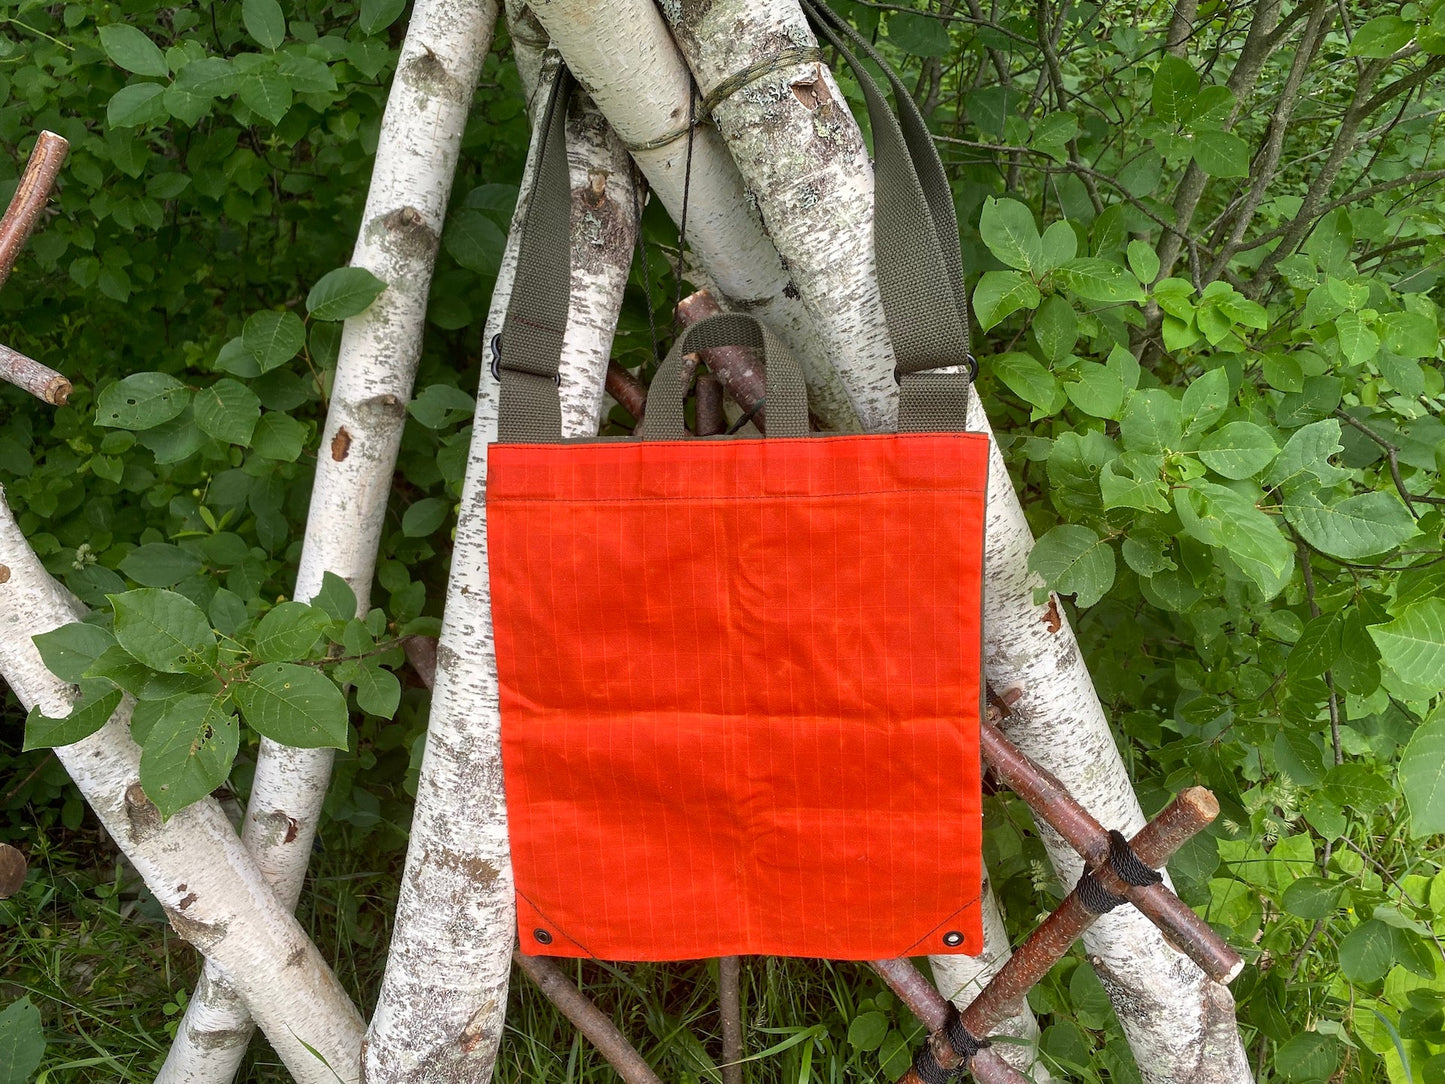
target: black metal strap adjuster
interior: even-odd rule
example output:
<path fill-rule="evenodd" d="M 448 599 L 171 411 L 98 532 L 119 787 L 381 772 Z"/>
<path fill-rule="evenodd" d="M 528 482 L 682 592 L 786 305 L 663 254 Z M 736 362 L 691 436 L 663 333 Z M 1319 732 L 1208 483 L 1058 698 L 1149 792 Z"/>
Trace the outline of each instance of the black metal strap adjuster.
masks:
<path fill-rule="evenodd" d="M 489 345 L 491 356 L 489 371 L 494 379 L 500 380 L 502 365 L 501 344 L 502 336 L 499 331 L 492 338 Z M 554 384 L 560 388 L 560 371 L 554 375 Z M 513 369 L 517 372 L 525 372 L 528 370 Z"/>

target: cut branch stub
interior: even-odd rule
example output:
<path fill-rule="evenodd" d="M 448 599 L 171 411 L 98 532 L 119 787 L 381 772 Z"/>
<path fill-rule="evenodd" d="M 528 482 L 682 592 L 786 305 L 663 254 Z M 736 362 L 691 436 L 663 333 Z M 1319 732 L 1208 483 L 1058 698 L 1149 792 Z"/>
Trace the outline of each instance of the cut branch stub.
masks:
<path fill-rule="evenodd" d="M 15 193 L 0 223 L 0 287 L 7 281 L 22 248 L 33 230 L 39 216 L 52 191 L 60 169 L 68 152 L 68 143 L 62 136 L 44 130 L 38 138 Z"/>
<path fill-rule="evenodd" d="M 0 287 L 5 284 L 51 193 L 68 150 L 68 141 L 55 133 L 43 131 L 38 138 L 12 200 L 0 221 Z M 12 384 L 47 403 L 57 406 L 65 404 L 72 390 L 71 382 L 59 373 L 8 347 L 0 345 L 0 379 Z"/>
<path fill-rule="evenodd" d="M 760 432 L 765 432 L 765 408 L 762 404 L 765 395 L 766 379 L 764 371 L 751 351 L 741 347 L 717 347 L 697 352 L 699 357 L 723 384 L 734 399 L 747 411 L 753 412 L 751 419 Z M 685 328 L 705 318 L 723 312 L 722 308 L 708 291 L 701 290 L 683 299 L 677 307 L 676 315 L 681 326 Z"/>
<path fill-rule="evenodd" d="M 18 892 L 27 875 L 27 863 L 24 854 L 16 848 L 8 844 L 0 844 L 0 899 L 6 899 Z"/>
<path fill-rule="evenodd" d="M 1110 847 L 1108 833 L 1066 790 L 1054 776 L 1031 761 L 988 720 L 983 721 L 980 732 L 983 757 L 988 766 L 1044 820 L 1079 852 L 1090 868 L 1104 867 L 1098 878 L 1110 892 L 1126 897 L 1161 930 L 1169 943 L 1189 957 L 1215 981 L 1227 983 L 1243 968 L 1243 959 L 1191 909 L 1162 885 L 1136 886 L 1123 884 L 1107 865 Z M 1204 787 L 1186 789 L 1171 806 L 1140 833 L 1145 849 L 1135 842 L 1134 849 L 1147 865 L 1157 868 L 1192 835 L 1218 815 L 1218 801 Z M 1166 839 L 1159 839 L 1161 833 L 1175 833 Z"/>

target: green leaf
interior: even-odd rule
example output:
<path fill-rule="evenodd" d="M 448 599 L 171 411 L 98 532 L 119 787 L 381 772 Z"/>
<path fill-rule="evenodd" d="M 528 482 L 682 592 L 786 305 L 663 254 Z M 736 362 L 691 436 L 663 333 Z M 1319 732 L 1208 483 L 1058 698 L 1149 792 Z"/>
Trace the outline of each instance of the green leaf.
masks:
<path fill-rule="evenodd" d="M 1113 419 L 1118 417 L 1125 395 L 1123 382 L 1116 370 L 1093 362 L 1083 362 L 1075 370 L 1079 379 L 1074 382 L 1065 384 L 1064 389 L 1070 400 L 1084 412 L 1098 418 Z"/>
<path fill-rule="evenodd" d="M 368 270 L 360 267 L 344 267 L 335 269 L 322 276 L 308 294 L 306 305 L 307 310 L 315 319 L 331 321 L 345 319 L 364 312 L 387 286 Z"/>
<path fill-rule="evenodd" d="M 1193 159 L 1204 172 L 1213 176 L 1226 178 L 1247 176 L 1249 171 L 1249 146 L 1243 139 L 1231 133 L 1213 129 L 1201 129 L 1194 132 Z"/>
<path fill-rule="evenodd" d="M 1326 486 L 1331 486 L 1349 476 L 1348 472 L 1331 464 L 1329 458 L 1344 450 L 1340 441 L 1341 427 L 1338 420 L 1331 418 L 1311 423 L 1296 430 L 1286 442 L 1265 477 L 1266 485 L 1288 489 L 1312 479 Z"/>
<path fill-rule="evenodd" d="M 941 21 L 922 15 L 901 12 L 890 15 L 887 24 L 887 39 L 904 52 L 917 57 L 940 57 L 948 55 L 952 50 L 952 44 L 946 29 Z"/>
<path fill-rule="evenodd" d="M 323 575 L 322 587 L 312 600 L 312 605 L 318 607 L 329 615 L 333 620 L 348 621 L 356 617 L 358 607 L 356 596 L 349 584 L 342 578 L 327 570 Z"/>
<path fill-rule="evenodd" d="M 323 609 L 296 601 L 283 601 L 265 614 L 258 623 L 255 632 L 255 653 L 257 658 L 270 662 L 287 662 L 306 658 L 331 623 L 332 617 Z"/>
<path fill-rule="evenodd" d="M 209 684 L 218 684 L 213 677 L 181 673 L 160 673 L 144 665 L 122 647 L 117 645 L 106 649 L 86 671 L 85 676 L 108 681 L 141 701 L 165 700 L 184 693 L 198 691 Z"/>
<path fill-rule="evenodd" d="M 1116 565 L 1112 547 L 1093 530 L 1078 524 L 1066 524 L 1055 527 L 1039 538 L 1028 558 L 1028 569 L 1041 575 L 1050 589 L 1062 594 L 1074 594 L 1079 607 L 1088 607 L 1098 602 L 1113 584 Z"/>
<path fill-rule="evenodd" d="M 850 1023 L 847 1034 L 847 1043 L 860 1050 L 869 1051 L 877 1049 L 881 1046 L 889 1030 L 888 1020 L 884 1012 L 870 1011 L 858 1014 Z"/>
<path fill-rule="evenodd" d="M 242 19 L 246 29 L 253 39 L 265 49 L 274 51 L 284 42 L 286 34 L 286 20 L 281 7 L 277 0 L 243 0 L 242 9 Z"/>
<path fill-rule="evenodd" d="M 1417 313 L 1401 311 L 1384 314 L 1380 319 L 1380 327 L 1383 332 L 1385 345 L 1391 352 L 1407 358 L 1435 358 L 1440 350 L 1441 336 L 1435 319 Z"/>
<path fill-rule="evenodd" d="M 1326 797 L 1342 806 L 1348 806 L 1367 816 L 1373 813 L 1379 806 L 1388 804 L 1395 796 L 1394 789 L 1389 782 L 1367 765 L 1354 761 L 1348 761 L 1342 764 L 1333 766 L 1326 774 L 1323 785 Z"/>
<path fill-rule="evenodd" d="M 349 733 L 349 719 L 344 695 L 331 680 L 312 668 L 287 663 L 265 663 L 252 670 L 248 679 L 232 686 L 232 693 L 248 724 L 263 735 L 283 744 L 304 748 L 347 748 Z"/>
<path fill-rule="evenodd" d="M 327 94 L 335 92 L 338 88 L 334 75 L 324 62 L 314 57 L 288 52 L 280 57 L 277 66 L 277 74 L 285 80 L 293 92 L 299 94 Z"/>
<path fill-rule="evenodd" d="M 105 650 L 115 644 L 114 638 L 108 629 L 80 621 L 75 621 L 48 632 L 34 636 L 33 640 L 46 667 L 57 677 L 70 684 L 79 683 L 86 670 Z"/>
<path fill-rule="evenodd" d="M 477 210 L 463 209 L 452 216 L 445 228 L 442 241 L 444 249 L 461 266 L 485 276 L 494 277 L 499 272 L 507 237 L 491 218 Z"/>
<path fill-rule="evenodd" d="M 162 424 L 180 415 L 190 401 L 190 392 L 175 377 L 157 372 L 134 373 L 108 386 L 98 395 L 96 409 L 96 425 L 132 430 L 146 430 Z"/>
<path fill-rule="evenodd" d="M 40 1065 L 46 1048 L 40 1012 L 26 995 L 0 1010 L 0 1084 L 26 1084 Z"/>
<path fill-rule="evenodd" d="M 1071 355 L 1078 338 L 1078 319 L 1071 305 L 1063 297 L 1053 296 L 1043 302 L 1035 314 L 1031 327 L 1035 339 L 1046 361 L 1056 363 L 1062 361 Z"/>
<path fill-rule="evenodd" d="M 249 444 L 261 412 L 260 400 L 248 387 L 231 378 L 223 378 L 211 386 L 196 393 L 194 401 L 194 414 L 197 426 L 203 432 L 223 442 L 245 446 Z"/>
<path fill-rule="evenodd" d="M 1145 294 L 1137 279 L 1124 266 L 1112 261 L 1095 257 L 1085 257 L 1069 260 L 1057 269 L 1056 274 L 1065 287 L 1084 299 L 1106 303 L 1125 302 L 1143 302 Z"/>
<path fill-rule="evenodd" d="M 1257 585 L 1266 599 L 1273 598 L 1287 585 L 1294 568 L 1294 549 L 1279 529 L 1276 520 L 1236 494 L 1234 500 L 1215 500 L 1210 503 L 1220 518 L 1217 539 L 1223 554 Z"/>
<path fill-rule="evenodd" d="M 1348 980 L 1358 983 L 1372 982 L 1382 977 L 1400 958 L 1397 941 L 1404 933 L 1376 919 L 1370 919 L 1354 929 L 1340 943 L 1338 952 L 1340 969 Z"/>
<path fill-rule="evenodd" d="M 1385 15 L 1370 19 L 1356 29 L 1346 55 L 1373 58 L 1387 58 L 1413 41 L 1416 31 L 1416 23 L 1396 15 Z"/>
<path fill-rule="evenodd" d="M 239 746 L 239 728 L 236 716 L 229 708 L 227 696 L 193 694 L 166 701 L 162 713 L 151 725 L 145 737 L 140 765 L 140 781 L 147 797 L 156 804 L 164 819 L 207 796 L 227 779 Z"/>
<path fill-rule="evenodd" d="M 1130 269 L 1144 286 L 1152 284 L 1158 276 L 1161 268 L 1159 257 L 1152 246 L 1138 239 L 1134 239 L 1129 242 L 1127 249 L 1127 258 Z"/>
<path fill-rule="evenodd" d="M 1181 403 L 1166 390 L 1157 388 L 1132 392 L 1127 397 L 1120 420 L 1120 437 L 1125 449 L 1155 452 L 1163 452 L 1176 449 L 1182 441 Z"/>
<path fill-rule="evenodd" d="M 272 411 L 264 414 L 258 423 L 251 440 L 251 447 L 255 453 L 263 458 L 285 462 L 294 462 L 304 450 L 307 431 L 305 423 L 279 412 Z"/>
<path fill-rule="evenodd" d="M 1060 111 L 1047 114 L 1034 125 L 1029 137 L 1028 145 L 1049 155 L 1058 161 L 1066 160 L 1066 145 L 1078 135 L 1080 128 L 1077 118 L 1071 113 Z"/>
<path fill-rule="evenodd" d="M 1251 478 L 1276 458 L 1278 449 L 1268 432 L 1256 424 L 1246 421 L 1234 421 L 1205 436 L 1200 445 L 1199 456 L 1204 463 L 1218 474 L 1231 479 Z"/>
<path fill-rule="evenodd" d="M 1335 611 L 1313 619 L 1306 625 L 1289 653 L 1286 664 L 1290 678 L 1295 681 L 1321 676 L 1333 666 L 1341 651 L 1341 624 L 1339 612 Z"/>
<path fill-rule="evenodd" d="M 127 576 L 146 587 L 163 588 L 172 586 L 201 570 L 202 562 L 196 555 L 175 545 L 166 543 L 149 543 L 133 550 L 121 560 L 119 567 Z"/>
<path fill-rule="evenodd" d="M 406 0 L 361 0 L 359 26 L 363 33 L 369 36 L 377 34 L 392 25 L 405 8 Z"/>
<path fill-rule="evenodd" d="M 144 76 L 167 76 L 170 70 L 162 51 L 144 32 L 126 23 L 116 23 L 99 28 L 99 34 L 102 47 L 108 57 L 116 64 L 127 71 Z"/>
<path fill-rule="evenodd" d="M 980 330 L 988 330 L 1016 311 L 1026 308 L 1032 309 L 1039 304 L 1041 296 L 1037 287 L 1024 273 L 1017 271 L 989 271 L 982 275 L 973 293 L 972 301 Z"/>
<path fill-rule="evenodd" d="M 1286 912 L 1300 918 L 1312 921 L 1328 918 L 1338 908 L 1344 885 L 1319 877 L 1305 877 L 1294 881 L 1287 887 L 1280 903 Z"/>
<path fill-rule="evenodd" d="M 1210 370 L 1191 382 L 1184 392 L 1181 401 L 1181 418 L 1187 423 L 1185 434 L 1202 433 L 1209 429 L 1223 413 L 1230 401 L 1230 383 L 1225 367 Z"/>
<path fill-rule="evenodd" d="M 115 712 L 122 698 L 122 692 L 105 681 L 87 680 L 80 683 L 80 693 L 67 715 L 59 717 L 46 716 L 38 705 L 32 708 L 26 717 L 23 750 L 51 747 L 63 747 L 87 738 L 101 729 Z"/>
<path fill-rule="evenodd" d="M 1410 811 L 1410 836 L 1417 839 L 1445 831 L 1445 712 L 1437 711 L 1414 731 L 1401 756 L 1398 767 L 1400 786 Z"/>
<path fill-rule="evenodd" d="M 229 60 L 223 57 L 204 57 L 189 62 L 179 69 L 171 89 L 179 91 L 190 98 L 206 102 L 219 97 L 226 97 L 236 92 L 238 81 L 236 73 Z"/>
<path fill-rule="evenodd" d="M 163 100 L 164 87 L 155 83 L 140 83 L 126 86 L 112 96 L 107 107 L 107 122 L 113 128 L 141 126 L 162 119 L 166 113 Z"/>
<path fill-rule="evenodd" d="M 244 323 L 242 338 L 245 348 L 256 361 L 263 374 L 287 362 L 299 352 L 305 341 L 305 327 L 300 318 L 291 312 L 262 311 L 254 314 Z"/>
<path fill-rule="evenodd" d="M 403 516 L 402 528 L 405 537 L 425 537 L 436 533 L 449 518 L 451 511 L 451 502 L 440 498 L 426 498 L 415 502 L 409 506 Z"/>
<path fill-rule="evenodd" d="M 1445 684 L 1445 613 L 1445 599 L 1431 598 L 1412 604 L 1391 622 L 1369 627 L 1369 632 L 1385 664 L 1407 684 L 1430 688 L 1439 688 Z"/>
<path fill-rule="evenodd" d="M 1161 58 L 1153 78 L 1150 100 L 1154 114 L 1164 123 L 1178 126 L 1188 120 L 1192 113 L 1195 100 L 1199 94 L 1200 80 L 1192 66 L 1182 59 L 1167 54 Z"/>
<path fill-rule="evenodd" d="M 1354 560 L 1391 551 L 1418 533 L 1413 519 L 1401 501 L 1392 494 L 1382 490 L 1356 495 L 1326 506 L 1313 488 L 1299 488 L 1291 493 L 1282 505 L 1286 518 L 1309 544 L 1324 553 L 1347 560 Z"/>
<path fill-rule="evenodd" d="M 144 588 L 107 596 L 114 609 L 114 634 L 118 644 L 137 660 L 154 670 L 170 673 L 182 673 L 185 668 L 183 664 L 217 642 L 205 614 L 194 602 L 172 591 L 150 588 Z"/>
<path fill-rule="evenodd" d="M 1304 1032 L 1294 1036 L 1277 1048 L 1272 1065 L 1274 1069 L 1288 1082 L 1321 1081 L 1329 1079 L 1338 1065 L 1340 1056 L 1340 1043 L 1335 1039 L 1317 1032 Z"/>
<path fill-rule="evenodd" d="M 1041 272 L 1044 261 L 1042 241 L 1035 224 L 1032 212 L 1023 204 L 1011 199 L 998 199 L 987 197 L 981 212 L 979 229 L 982 239 L 995 257 L 1008 266 L 1037 274 Z"/>
<path fill-rule="evenodd" d="M 1338 339 L 1343 354 L 1351 364 L 1358 365 L 1373 359 L 1378 352 L 1380 344 L 1379 338 L 1374 333 L 1357 314 L 1348 312 L 1339 316 L 1335 321 Z"/>
<path fill-rule="evenodd" d="M 254 112 L 274 125 L 278 125 L 290 109 L 293 101 L 291 84 L 279 73 L 262 68 L 254 68 L 243 75 L 239 83 L 239 99 Z"/>
<path fill-rule="evenodd" d="M 1163 463 L 1163 456 L 1143 456 L 1130 452 L 1116 460 L 1107 462 L 1099 476 L 1100 491 L 1105 510 L 1123 507 L 1133 508 L 1145 511 L 1169 511 L 1166 485 L 1158 475 Z M 1153 474 L 1123 473 L 1121 465 L 1130 457 L 1139 457 L 1157 462 L 1158 466 Z M 1130 554 L 1126 547 L 1126 562 Z"/>
<path fill-rule="evenodd" d="M 1030 355 L 1020 352 L 1010 352 L 991 359 L 990 368 L 1012 391 L 1044 413 L 1053 413 L 1063 404 L 1064 396 L 1055 377 Z"/>
<path fill-rule="evenodd" d="M 408 405 L 408 411 L 416 421 L 430 429 L 437 430 L 453 425 L 464 419 L 472 416 L 475 410 L 475 399 L 460 389 L 451 384 L 440 383 L 426 386 Z"/>
<path fill-rule="evenodd" d="M 1042 271 L 1050 271 L 1074 258 L 1077 254 L 1078 238 L 1072 226 L 1067 221 L 1056 221 L 1045 229 L 1041 241 L 1043 256 Z"/>
<path fill-rule="evenodd" d="M 399 705 L 401 690 L 400 682 L 393 673 L 380 667 L 364 666 L 356 676 L 355 683 L 358 704 L 366 713 L 385 719 L 393 718 Z"/>

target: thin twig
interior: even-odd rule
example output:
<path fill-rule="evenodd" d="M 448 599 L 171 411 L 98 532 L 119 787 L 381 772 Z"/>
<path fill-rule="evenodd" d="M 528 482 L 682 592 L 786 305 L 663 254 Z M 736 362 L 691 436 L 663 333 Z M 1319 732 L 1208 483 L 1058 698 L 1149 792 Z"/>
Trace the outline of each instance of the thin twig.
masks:
<path fill-rule="evenodd" d="M 720 957 L 719 962 L 719 998 L 722 1050 L 722 1067 L 723 1084 L 743 1084 L 743 1054 L 744 1048 L 741 1006 L 741 961 L 737 955 Z"/>
<path fill-rule="evenodd" d="M 1338 696 L 1334 682 L 1332 669 L 1326 669 L 1324 676 L 1328 691 L 1328 706 L 1334 763 L 1337 766 L 1343 763 L 1341 732 L 1341 717 L 1339 709 Z M 1312 618 L 1318 619 L 1322 612 L 1317 604 L 1314 578 L 1311 563 L 1311 554 L 1303 539 L 1297 536 L 1297 545 L 1306 591 L 1308 605 Z"/>
<path fill-rule="evenodd" d="M 0 343 L 0 379 L 22 389 L 41 401 L 60 407 L 66 403 L 73 389 L 71 382 L 62 374 Z"/>
<path fill-rule="evenodd" d="M 1418 501 L 1426 503 L 1445 504 L 1445 498 L 1413 494 L 1406 488 L 1399 466 L 1399 447 L 1342 409 L 1337 408 L 1334 412 L 1337 418 L 1359 431 L 1385 451 L 1394 485 L 1412 514 L 1417 520 L 1419 516 L 1414 507 L 1414 502 Z"/>
<path fill-rule="evenodd" d="M 38 137 L 16 191 L 0 223 L 0 287 L 6 282 L 20 253 L 51 193 L 68 150 L 68 143 L 62 136 L 43 130 Z"/>
<path fill-rule="evenodd" d="M 578 1029 L 595 1046 L 626 1084 L 662 1084 L 657 1075 L 611 1020 L 574 984 L 550 958 L 524 955 L 519 951 L 513 951 L 513 962 L 536 984 L 539 989 Z"/>

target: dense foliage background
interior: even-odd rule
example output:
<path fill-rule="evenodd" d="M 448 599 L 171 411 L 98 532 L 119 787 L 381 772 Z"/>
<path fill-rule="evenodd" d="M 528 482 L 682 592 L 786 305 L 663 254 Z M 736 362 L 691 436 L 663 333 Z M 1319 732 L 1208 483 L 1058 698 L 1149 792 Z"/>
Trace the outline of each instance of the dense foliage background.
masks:
<path fill-rule="evenodd" d="M 1170 865 L 1181 892 L 1249 958 L 1233 990 L 1261 1079 L 1445 1081 L 1445 785 L 1445 565 L 1440 301 L 1445 264 L 1445 2 L 1030 3 L 932 0 L 915 4 L 839 4 L 913 80 L 952 173 L 983 343 L 981 387 L 1040 540 L 1031 560 L 1067 602 L 1147 810 L 1193 782 L 1213 788 L 1226 814 Z M 0 299 L 0 340 L 63 371 L 78 385 L 69 407 L 53 410 L 0 387 L 0 485 L 46 565 L 93 608 L 125 589 L 173 590 L 242 638 L 290 592 L 339 327 L 314 289 L 349 257 L 404 14 L 404 2 L 22 3 L 0 14 L 0 191 L 6 198 L 38 130 L 50 127 L 72 142 L 58 197 Z M 386 643 L 437 623 L 481 345 L 480 332 L 529 133 L 502 31 L 467 131 L 373 602 L 383 613 L 351 646 L 396 669 L 401 683 L 352 698 L 353 751 L 341 753 L 307 902 L 307 922 L 360 1002 L 375 992 L 403 849 L 427 694 Z M 0 980 L 0 1035 L 28 1043 L 42 1020 L 46 1079 L 149 1079 L 197 968 L 44 749 L 22 752 L 23 711 L 7 700 L 0 735 L 0 837 L 29 851 L 31 879 L 0 911 L 8 955 Z M 918 1024 L 861 969 L 798 961 L 751 961 L 745 997 L 754 1080 L 881 1079 L 901 1071 Z M 583 967 L 583 978 L 670 1080 L 714 1079 L 716 1011 L 706 967 Z M 1032 995 L 1048 1056 L 1069 1079 L 1136 1079 L 1103 989 L 1076 953 Z M 1061 894 L 1018 801 L 990 798 L 987 846 L 992 877 L 1018 936 Z M 600 1061 L 519 981 L 500 1072 L 513 1079 L 610 1079 Z M 667 261 L 655 257 L 630 296 L 616 353 L 634 369 L 651 361 L 644 290 L 665 306 Z M 243 800 L 256 733 L 242 728 L 228 788 Z M 648 219 L 655 250 L 676 238 L 655 208 Z M 259 1045 L 253 1079 L 280 1076 Z M 117 410 L 139 389 L 148 411 Z"/>

